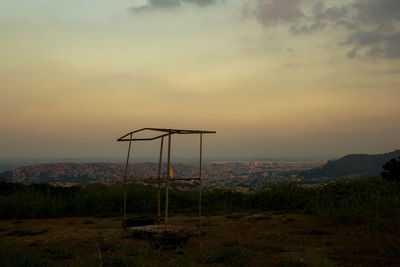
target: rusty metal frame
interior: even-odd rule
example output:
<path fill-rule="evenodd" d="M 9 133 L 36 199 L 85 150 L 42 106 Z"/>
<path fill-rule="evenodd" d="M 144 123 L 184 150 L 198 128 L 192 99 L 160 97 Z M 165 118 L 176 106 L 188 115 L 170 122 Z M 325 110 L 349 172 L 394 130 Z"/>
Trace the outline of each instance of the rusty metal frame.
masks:
<path fill-rule="evenodd" d="M 128 133 L 117 139 L 117 142 L 129 142 L 128 150 L 124 175 L 124 218 L 127 219 L 127 215 L 126 208 L 127 208 L 126 199 L 128 168 L 132 143 L 138 141 L 150 141 L 158 139 L 161 139 L 159 162 L 158 166 L 157 179 L 147 178 L 149 179 L 133 179 L 133 181 L 139 181 L 148 182 L 157 181 L 157 201 L 158 205 L 157 214 L 158 223 L 160 224 L 161 218 L 161 213 L 160 209 L 161 205 L 161 182 L 165 183 L 165 220 L 164 218 L 165 231 L 167 231 L 168 219 L 169 186 L 170 181 L 199 181 L 199 207 L 198 216 L 199 228 L 201 224 L 201 212 L 202 182 L 202 164 L 203 142 L 203 134 L 215 134 L 216 131 L 197 130 L 177 129 L 155 128 L 142 128 Z M 172 178 L 170 172 L 170 167 L 171 161 L 170 157 L 171 147 L 171 137 L 175 134 L 200 134 L 199 177 L 197 178 Z M 161 171 L 163 149 L 164 143 L 164 137 L 168 137 L 167 172 L 167 178 L 160 178 Z M 156 132 L 160 132 L 161 134 L 154 137 L 144 138 L 134 138 L 134 134 L 147 130 Z"/>

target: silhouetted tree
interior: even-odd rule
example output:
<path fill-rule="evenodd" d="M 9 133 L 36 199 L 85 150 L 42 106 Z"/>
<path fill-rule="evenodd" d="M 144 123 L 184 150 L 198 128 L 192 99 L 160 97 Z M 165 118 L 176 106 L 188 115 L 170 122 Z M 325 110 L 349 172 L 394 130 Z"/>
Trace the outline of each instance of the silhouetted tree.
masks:
<path fill-rule="evenodd" d="M 381 176 L 385 179 L 391 181 L 400 181 L 400 157 L 398 161 L 394 158 L 384 164 L 383 167 L 383 172 L 381 172 Z"/>

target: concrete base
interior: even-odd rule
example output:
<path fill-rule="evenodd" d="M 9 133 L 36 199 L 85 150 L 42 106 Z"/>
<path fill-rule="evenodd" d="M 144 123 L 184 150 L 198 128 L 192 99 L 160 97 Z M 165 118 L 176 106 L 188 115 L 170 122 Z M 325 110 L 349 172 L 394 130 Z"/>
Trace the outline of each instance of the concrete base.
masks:
<path fill-rule="evenodd" d="M 132 237 L 143 239 L 147 239 L 152 241 L 155 247 L 159 248 L 174 249 L 177 247 L 187 246 L 189 237 L 192 236 L 198 236 L 199 232 L 198 227 L 192 227 L 176 225 L 168 225 L 165 232 L 165 225 L 146 225 L 144 226 L 130 227 L 126 228 Z"/>

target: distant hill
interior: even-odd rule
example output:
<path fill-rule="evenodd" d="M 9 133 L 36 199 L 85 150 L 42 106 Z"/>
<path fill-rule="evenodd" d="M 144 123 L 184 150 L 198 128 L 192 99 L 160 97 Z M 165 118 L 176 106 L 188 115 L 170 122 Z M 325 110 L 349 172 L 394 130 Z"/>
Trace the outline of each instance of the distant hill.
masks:
<path fill-rule="evenodd" d="M 381 174 L 383 164 L 391 159 L 400 157 L 400 149 L 389 153 L 369 155 L 367 154 L 354 154 L 345 156 L 339 160 L 329 161 L 324 165 L 320 167 L 298 173 L 302 176 L 306 178 L 330 178 L 335 179 L 351 177 L 359 178 L 371 176 L 377 176 Z"/>

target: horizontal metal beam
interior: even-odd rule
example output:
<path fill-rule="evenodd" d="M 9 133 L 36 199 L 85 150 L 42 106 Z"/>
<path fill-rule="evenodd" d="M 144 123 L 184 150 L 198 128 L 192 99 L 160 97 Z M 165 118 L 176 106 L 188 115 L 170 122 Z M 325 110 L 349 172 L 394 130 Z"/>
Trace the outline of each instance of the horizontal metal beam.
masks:
<path fill-rule="evenodd" d="M 214 134 L 217 132 L 215 131 L 197 130 L 177 129 L 156 128 L 143 128 L 128 133 L 121 137 L 116 140 L 119 141 L 149 141 L 157 139 L 170 134 Z M 167 133 L 159 136 L 148 138 L 133 138 L 127 139 L 126 137 L 134 134 L 140 132 L 144 131 L 146 130 L 159 132 L 163 132 Z"/>
<path fill-rule="evenodd" d="M 149 141 L 158 139 L 169 135 L 167 134 L 162 134 L 164 135 L 155 136 L 157 137 L 147 138 L 141 138 L 123 139 L 125 137 L 122 137 L 117 140 L 118 142 L 121 141 Z"/>
<path fill-rule="evenodd" d="M 157 181 L 163 182 L 168 181 L 193 181 L 200 180 L 200 178 L 173 178 L 167 179 L 165 178 L 161 179 L 149 178 L 137 179 L 133 178 L 135 179 L 129 179 L 130 182 L 139 181 Z"/>
<path fill-rule="evenodd" d="M 146 128 L 146 129 L 154 131 L 168 132 L 175 133 L 181 133 L 179 134 L 188 133 L 196 134 L 203 133 L 208 133 L 212 134 L 213 133 L 217 133 L 214 131 L 200 130 L 182 129 L 175 129 L 157 128 Z"/>

